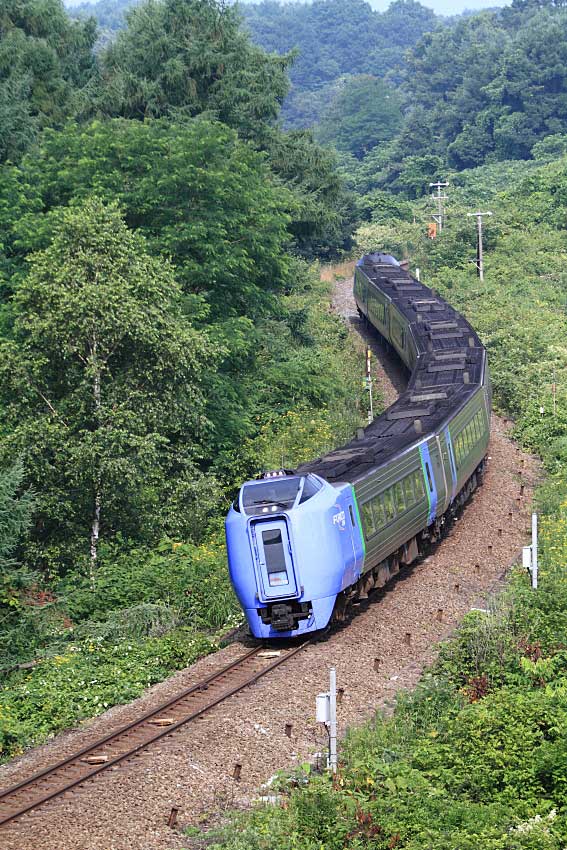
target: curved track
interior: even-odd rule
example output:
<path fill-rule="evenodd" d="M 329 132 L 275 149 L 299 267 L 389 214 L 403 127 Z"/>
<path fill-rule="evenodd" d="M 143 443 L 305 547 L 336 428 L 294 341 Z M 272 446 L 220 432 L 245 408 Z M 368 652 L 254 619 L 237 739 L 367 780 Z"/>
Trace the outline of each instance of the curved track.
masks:
<path fill-rule="evenodd" d="M 253 648 L 239 658 L 136 719 L 59 762 L 0 792 L 0 826 L 11 822 L 41 805 L 63 794 L 111 767 L 134 756 L 142 749 L 175 731 L 233 695 L 247 687 L 301 651 L 309 641 L 295 647 L 275 653 L 264 650 L 261 646 Z"/>

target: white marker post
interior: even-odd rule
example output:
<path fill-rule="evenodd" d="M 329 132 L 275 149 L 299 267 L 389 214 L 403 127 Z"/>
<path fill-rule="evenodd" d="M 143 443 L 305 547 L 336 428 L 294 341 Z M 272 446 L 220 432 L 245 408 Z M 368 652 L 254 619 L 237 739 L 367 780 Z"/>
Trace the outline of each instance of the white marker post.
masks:
<path fill-rule="evenodd" d="M 538 518 L 536 513 L 532 513 L 532 547 L 531 545 L 532 553 L 532 588 L 537 590 L 538 584 Z"/>
<path fill-rule="evenodd" d="M 537 513 L 532 513 L 532 544 L 523 548 L 522 557 L 523 567 L 530 573 L 532 588 L 537 590 L 538 584 L 538 522 Z"/>
<path fill-rule="evenodd" d="M 330 722 L 329 726 L 330 748 L 330 767 L 334 775 L 337 771 L 337 722 L 336 699 L 336 670 L 333 666 L 330 670 Z"/>
<path fill-rule="evenodd" d="M 336 701 L 336 670 L 334 667 L 330 669 L 330 688 L 328 692 L 318 694 L 316 700 L 316 716 L 317 722 L 323 723 L 326 727 L 329 735 L 329 756 L 327 762 L 327 767 L 331 769 L 334 775 L 337 771 L 337 724 Z"/>

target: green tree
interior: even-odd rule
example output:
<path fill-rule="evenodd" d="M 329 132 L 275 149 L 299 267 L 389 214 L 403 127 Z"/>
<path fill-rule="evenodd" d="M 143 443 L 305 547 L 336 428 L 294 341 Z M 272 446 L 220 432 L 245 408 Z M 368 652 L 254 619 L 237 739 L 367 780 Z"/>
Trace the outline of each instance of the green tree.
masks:
<path fill-rule="evenodd" d="M 335 152 L 323 148 L 315 142 L 311 131 L 297 130 L 283 133 L 273 129 L 266 143 L 269 162 L 272 170 L 283 182 L 290 193 L 291 202 L 290 206 L 291 220 L 288 226 L 294 241 L 293 247 L 297 253 L 306 258 L 317 256 L 334 255 L 339 247 L 349 248 L 353 221 L 352 198 L 345 189 L 342 178 L 338 172 Z"/>
<path fill-rule="evenodd" d="M 96 35 L 96 25 L 92 19 L 83 22 L 71 21 L 66 14 L 61 0 L 3 0 L 0 10 L 0 162 L 10 159 L 17 161 L 36 137 L 38 132 L 46 126 L 60 126 L 75 109 L 80 91 L 87 86 L 95 71 L 95 63 L 92 51 Z"/>
<path fill-rule="evenodd" d="M 274 184 L 263 156 L 238 139 L 237 133 L 223 125 L 200 119 L 178 125 L 166 121 L 142 122 L 118 119 L 107 122 L 96 121 L 84 127 L 72 123 L 61 132 L 46 132 L 39 153 L 26 159 L 21 168 L 0 176 L 0 222 L 4 225 L 5 241 L 10 247 L 10 268 L 13 275 L 28 251 L 46 247 L 57 208 L 95 192 L 108 201 L 118 199 L 129 228 L 142 232 L 152 252 L 173 260 L 177 278 L 189 300 L 186 307 L 197 312 L 204 309 L 209 322 L 245 314 L 256 316 L 267 310 L 274 294 L 283 289 L 286 279 L 287 260 L 283 250 L 293 197 Z"/>
<path fill-rule="evenodd" d="M 55 555 L 68 563 L 74 558 L 88 559 L 94 582 L 100 538 L 119 534 L 149 541 L 166 532 L 198 535 L 214 497 L 214 482 L 205 481 L 196 468 L 206 424 L 201 376 L 204 365 L 217 355 L 204 335 L 193 330 L 181 313 L 179 288 L 168 264 L 150 257 L 143 239 L 127 230 L 116 204 L 106 205 L 96 198 L 61 213 L 50 245 L 30 259 L 30 271 L 14 296 L 15 322 L 12 339 L 1 344 L 2 455 L 22 452 L 28 477 L 39 493 L 33 552 L 38 559 Z"/>
<path fill-rule="evenodd" d="M 247 137 L 259 136 L 264 126 L 275 120 L 288 88 L 286 69 L 290 59 L 271 55 L 251 43 L 248 33 L 241 29 L 239 16 L 235 8 L 217 0 L 149 0 L 129 11 L 126 26 L 102 57 L 103 88 L 99 108 L 107 115 L 139 119 L 168 116 L 180 111 L 189 117 L 205 112 L 238 129 Z"/>
<path fill-rule="evenodd" d="M 18 596 L 24 578 L 14 557 L 18 546 L 23 542 L 23 538 L 29 530 L 36 499 L 30 489 L 23 490 L 24 472 L 22 462 L 18 461 L 10 467 L 0 471 L 0 610 L 18 607 L 19 603 Z M 3 615 L 0 619 L 6 619 Z"/>
<path fill-rule="evenodd" d="M 379 144 L 391 140 L 398 132 L 402 122 L 401 101 L 395 91 L 378 78 L 366 75 L 355 77 L 348 77 L 338 82 L 336 94 L 322 114 L 321 121 L 316 133 L 318 140 L 326 144 L 333 144 L 338 150 L 351 153 L 359 159 Z"/>

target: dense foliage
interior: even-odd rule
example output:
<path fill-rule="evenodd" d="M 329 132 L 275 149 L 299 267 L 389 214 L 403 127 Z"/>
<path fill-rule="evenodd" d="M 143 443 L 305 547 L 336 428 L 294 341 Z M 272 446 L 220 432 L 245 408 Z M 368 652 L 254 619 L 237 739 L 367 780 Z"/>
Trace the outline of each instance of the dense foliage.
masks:
<path fill-rule="evenodd" d="M 4 0 L 0 9 L 0 162 L 18 159 L 45 126 L 60 126 L 76 107 L 93 72 L 94 62 L 92 51 L 96 30 L 93 19 L 83 22 L 71 21 L 65 13 L 61 0 Z"/>
<path fill-rule="evenodd" d="M 340 151 L 350 153 L 359 159 L 375 147 L 394 138 L 401 127 L 402 122 L 401 101 L 395 91 L 378 78 L 371 76 L 352 76 L 338 82 L 336 94 L 322 113 L 316 136 L 323 143 L 332 144 Z"/>
<path fill-rule="evenodd" d="M 395 81 L 399 81 L 407 50 L 415 45 L 421 36 L 435 28 L 437 20 L 433 12 L 415 0 L 394 0 L 384 13 L 377 12 L 364 0 L 318 0 L 312 3 L 283 3 L 266 0 L 258 5 L 248 4 L 242 6 L 242 13 L 255 41 L 268 50 L 283 54 L 293 49 L 298 52 L 290 71 L 292 88 L 283 112 L 285 120 L 292 126 L 307 127 L 317 121 L 332 92 L 335 81 L 346 75 L 370 75 L 381 78 L 388 75 Z"/>
<path fill-rule="evenodd" d="M 229 125 L 238 128 L 246 137 L 257 137 L 265 123 L 275 119 L 287 90 L 286 59 L 269 55 L 254 45 L 240 26 L 234 7 L 211 0 L 167 0 L 161 3 L 142 3 L 128 13 L 127 26 L 109 46 L 101 58 L 102 84 L 100 109 L 106 114 L 141 119 L 182 113 L 191 116 L 207 111 Z"/>
<path fill-rule="evenodd" d="M 147 2 L 132 11 L 118 38 L 94 51 L 95 23 L 70 21 L 58 0 L 11 0 L 0 16 L 0 85 L 16 94 L 2 98 L 0 190 L 0 649 L 3 684 L 0 717 L 3 758 L 112 702 L 128 699 L 171 670 L 217 645 L 217 632 L 238 621 L 219 532 L 223 514 L 241 480 L 268 466 L 293 465 L 345 439 L 360 423 L 358 364 L 344 327 L 329 311 L 329 286 L 303 258 L 330 255 L 349 241 L 355 209 L 337 172 L 333 153 L 320 147 L 309 132 L 283 132 L 276 121 L 287 86 L 288 59 L 270 55 L 252 43 L 233 8 L 213 0 Z M 74 699 L 86 678 L 91 682 L 88 700 Z M 120 642 L 133 646 L 121 659 Z"/>

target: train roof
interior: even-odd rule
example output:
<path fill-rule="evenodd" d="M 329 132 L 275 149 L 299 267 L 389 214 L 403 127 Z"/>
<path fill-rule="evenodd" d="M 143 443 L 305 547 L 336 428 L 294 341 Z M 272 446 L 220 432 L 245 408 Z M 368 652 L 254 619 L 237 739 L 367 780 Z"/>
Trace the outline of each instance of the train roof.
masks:
<path fill-rule="evenodd" d="M 408 321 L 416 347 L 418 358 L 407 387 L 394 404 L 385 411 L 348 443 L 298 468 L 299 473 L 312 472 L 331 482 L 344 481 L 354 483 L 435 432 L 464 405 L 485 380 L 486 352 L 477 335 L 468 322 L 440 296 L 417 280 L 401 267 L 393 265 L 379 254 L 369 254 L 356 264 L 371 286 L 375 287 L 388 298 Z"/>

